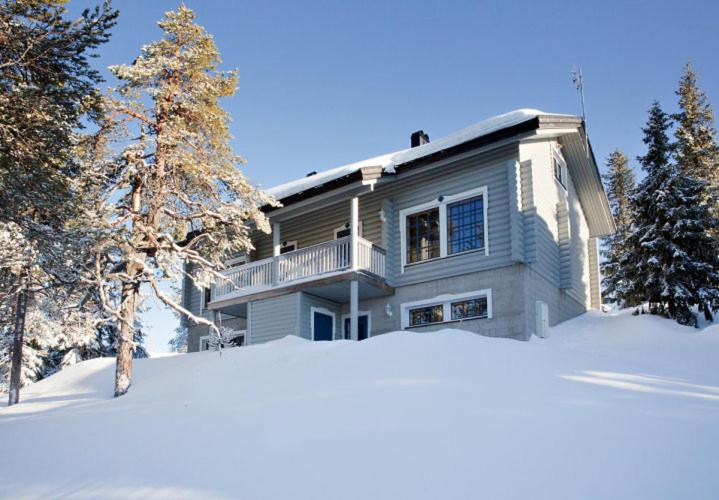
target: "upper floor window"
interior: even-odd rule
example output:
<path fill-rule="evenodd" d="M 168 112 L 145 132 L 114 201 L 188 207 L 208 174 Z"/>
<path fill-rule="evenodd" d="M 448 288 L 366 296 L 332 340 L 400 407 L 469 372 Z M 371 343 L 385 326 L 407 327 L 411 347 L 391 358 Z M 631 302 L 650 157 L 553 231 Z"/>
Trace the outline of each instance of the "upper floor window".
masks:
<path fill-rule="evenodd" d="M 407 254 L 406 258 L 408 263 L 413 263 L 425 260 L 436 258 L 440 256 L 440 234 L 439 211 L 438 207 L 406 216 L 406 250 Z"/>
<path fill-rule="evenodd" d="M 552 146 L 552 165 L 554 177 L 566 190 L 567 184 L 567 178 L 568 174 L 567 169 L 567 165 L 560 151 L 556 146 Z"/>
<path fill-rule="evenodd" d="M 297 241 L 284 241 L 281 245 L 279 251 L 281 255 L 290 252 L 295 251 L 297 248 Z"/>
<path fill-rule="evenodd" d="M 475 197 L 450 204 L 447 207 L 448 254 L 459 253 L 472 250 L 484 248 L 484 198 L 481 194 L 480 196 Z"/>
<path fill-rule="evenodd" d="M 450 196 L 440 196 L 434 201 L 400 211 L 400 223 L 403 266 L 429 260 L 470 251 L 483 250 L 488 256 L 487 237 L 487 187 L 483 187 Z"/>

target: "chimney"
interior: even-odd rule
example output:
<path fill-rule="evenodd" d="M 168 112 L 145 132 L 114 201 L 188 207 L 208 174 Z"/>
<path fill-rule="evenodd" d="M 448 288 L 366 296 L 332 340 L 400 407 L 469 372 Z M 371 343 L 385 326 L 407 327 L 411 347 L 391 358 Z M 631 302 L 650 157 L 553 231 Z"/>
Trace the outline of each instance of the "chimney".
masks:
<path fill-rule="evenodd" d="M 412 148 L 426 144 L 430 142 L 429 137 L 424 131 L 420 130 L 411 134 L 411 146 Z"/>

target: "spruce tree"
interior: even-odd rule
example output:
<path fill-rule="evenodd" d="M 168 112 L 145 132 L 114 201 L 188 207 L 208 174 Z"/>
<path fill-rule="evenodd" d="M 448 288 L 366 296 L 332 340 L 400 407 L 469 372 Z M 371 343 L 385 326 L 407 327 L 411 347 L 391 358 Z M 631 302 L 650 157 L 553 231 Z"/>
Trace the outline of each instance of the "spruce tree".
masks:
<path fill-rule="evenodd" d="M 622 260 L 631 250 L 629 246 L 629 237 L 634 217 L 632 199 L 636 185 L 635 177 L 627 158 L 618 148 L 608 156 L 607 162 L 607 172 L 604 177 L 610 205 L 617 229 L 615 233 L 605 239 L 603 253 L 605 259 L 602 265 L 603 280 L 606 294 L 623 306 L 636 304 L 638 300 L 631 294 L 631 277 L 627 274 L 631 270 L 622 264 Z"/>
<path fill-rule="evenodd" d="M 216 327 L 204 318 L 194 316 L 175 299 L 160 289 L 161 280 L 174 281 L 185 274 L 185 264 L 194 271 L 187 277 L 201 289 L 219 278 L 225 258 L 231 253 L 247 251 L 252 248 L 250 236 L 254 229 L 269 231 L 269 225 L 260 207 L 273 201 L 249 183 L 237 167 L 242 161 L 230 147 L 229 117 L 219 104 L 220 99 L 235 94 L 238 73 L 217 71 L 220 57 L 212 37 L 194 22 L 194 13 L 184 5 L 158 23 L 164 34 L 161 40 L 145 46 L 132 64 L 110 67 L 121 83 L 107 102 L 107 116 L 112 119 L 104 131 L 127 131 L 128 135 L 118 142 L 122 152 L 115 158 L 98 164 L 101 177 L 108 180 L 102 214 L 107 237 L 98 252 L 108 263 L 96 266 L 105 306 L 120 322 L 120 334 L 116 367 L 115 396 L 123 395 L 129 389 L 132 374 L 133 330 L 142 285 L 153 292 L 160 302 L 198 323 Z M 119 301 L 109 299 L 111 290 L 119 291 Z"/>
<path fill-rule="evenodd" d="M 690 62 L 686 64 L 677 93 L 679 97 L 679 113 L 674 115 L 677 125 L 675 134 L 676 138 L 676 157 L 679 170 L 682 175 L 689 175 L 705 183 L 708 191 L 704 196 L 707 201 L 716 202 L 716 191 L 719 186 L 719 149 L 717 145 L 713 111 L 706 95 L 698 86 L 696 73 Z"/>
<path fill-rule="evenodd" d="M 636 208 L 634 225 L 629 241 L 634 252 L 625 256 L 621 265 L 632 268 L 632 292 L 649 300 L 652 311 L 675 319 L 682 324 L 696 325 L 697 321 L 691 309 L 694 305 L 710 319 L 719 306 L 719 249 L 707 230 L 717 227 L 717 222 L 701 199 L 706 186 L 704 181 L 680 173 L 679 168 L 672 162 L 673 148 L 668 136 L 671 120 L 656 101 L 650 109 L 647 126 L 643 130 L 647 153 L 639 158 L 646 175 L 638 187 L 634 202 Z"/>
<path fill-rule="evenodd" d="M 101 79 L 99 73 L 88 62 L 95 49 L 107 40 L 117 14 L 107 2 L 92 10 L 85 10 L 78 19 L 68 20 L 63 0 L 11 0 L 0 3 L 0 220 L 4 225 L 2 231 L 12 231 L 12 238 L 23 241 L 31 251 L 23 262 L 10 265 L 0 261 L 1 303 L 11 303 L 12 313 L 1 330 L 12 335 L 12 363 L 8 404 L 18 403 L 22 374 L 22 353 L 28 308 L 33 306 L 35 293 L 51 293 L 55 287 L 69 286 L 78 280 L 76 272 L 80 267 L 69 247 L 76 241 L 67 230 L 68 220 L 78 216 L 79 202 L 75 181 L 82 174 L 72 155 L 77 131 L 88 121 L 94 121 L 100 108 L 95 86 Z"/>

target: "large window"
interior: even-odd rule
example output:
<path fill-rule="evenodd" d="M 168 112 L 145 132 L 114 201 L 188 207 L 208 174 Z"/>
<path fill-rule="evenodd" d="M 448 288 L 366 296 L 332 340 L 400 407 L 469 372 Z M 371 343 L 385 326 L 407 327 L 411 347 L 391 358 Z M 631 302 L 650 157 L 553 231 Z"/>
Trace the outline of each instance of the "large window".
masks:
<path fill-rule="evenodd" d="M 405 209 L 400 211 L 400 222 L 402 253 L 402 273 L 405 266 L 429 260 L 471 251 L 484 251 L 488 256 L 487 231 L 487 187 L 481 187 L 451 196 L 440 196 L 434 201 Z"/>
<path fill-rule="evenodd" d="M 448 254 L 452 254 L 484 248 L 484 212 L 483 205 L 484 199 L 482 195 L 450 204 L 447 207 Z"/>
<path fill-rule="evenodd" d="M 425 260 L 436 258 L 440 256 L 440 241 L 439 208 L 432 209 L 409 215 L 406 218 L 406 250 L 407 254 L 406 259 L 408 263 L 413 263 Z"/>
<path fill-rule="evenodd" d="M 454 295 L 443 295 L 434 299 L 430 299 L 401 304 L 402 316 L 402 327 L 404 328 L 456 321 L 491 318 L 492 314 L 491 307 L 491 290 L 487 289 Z"/>

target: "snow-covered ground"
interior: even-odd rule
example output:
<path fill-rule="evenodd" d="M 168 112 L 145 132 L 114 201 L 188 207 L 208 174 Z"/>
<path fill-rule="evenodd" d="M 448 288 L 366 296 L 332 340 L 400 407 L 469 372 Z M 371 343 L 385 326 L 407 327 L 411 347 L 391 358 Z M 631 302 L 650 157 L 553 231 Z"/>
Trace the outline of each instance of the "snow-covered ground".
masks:
<path fill-rule="evenodd" d="M 24 390 L 24 403 L 0 410 L 0 495 L 7 497 L 232 497 L 250 499 L 477 499 L 678 499 L 717 498 L 719 487 L 719 325 L 696 331 L 656 317 L 590 313 L 552 329 L 550 339 L 524 342 L 486 338 L 462 331 L 387 334 L 361 342 L 313 343 L 293 337 L 258 346 L 137 361 L 134 387 L 127 396 L 112 400 L 113 359 L 85 362 Z"/>

